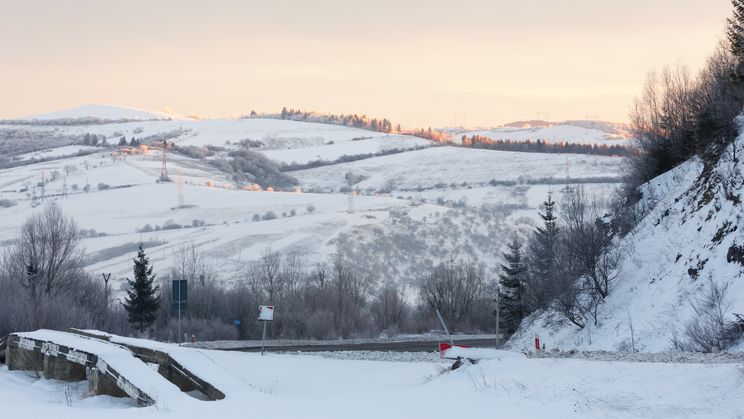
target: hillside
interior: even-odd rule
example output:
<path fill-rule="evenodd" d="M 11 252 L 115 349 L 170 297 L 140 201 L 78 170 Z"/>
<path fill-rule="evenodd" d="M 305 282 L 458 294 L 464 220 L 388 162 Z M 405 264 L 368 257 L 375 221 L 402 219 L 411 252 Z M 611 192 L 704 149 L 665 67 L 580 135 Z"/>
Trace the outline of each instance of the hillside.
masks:
<path fill-rule="evenodd" d="M 614 246 L 623 252 L 623 260 L 606 302 L 601 307 L 597 326 L 591 323 L 583 330 L 556 321 L 558 317 L 552 312 L 537 313 L 523 323 L 522 327 L 509 343 L 512 348 L 531 348 L 535 334 L 550 348 L 619 350 L 662 351 L 689 346 L 690 340 L 686 330 L 689 325 L 720 309 L 726 321 L 735 320 L 734 313 L 744 313 L 744 269 L 742 223 L 744 212 L 741 202 L 743 179 L 740 158 L 744 141 L 742 135 L 726 152 L 716 164 L 705 165 L 696 157 L 642 186 L 643 197 L 637 208 L 643 216 L 639 224 L 624 238 L 615 240 Z M 719 294 L 722 304 L 704 308 L 699 301 L 716 289 L 728 291 Z M 694 304 L 706 315 L 695 314 Z"/>
<path fill-rule="evenodd" d="M 627 145 L 628 138 L 627 130 L 623 125 L 593 121 L 568 121 L 557 123 L 550 123 L 543 121 L 523 121 L 492 129 L 470 131 L 458 133 L 458 137 L 465 135 L 469 137 L 474 136 L 489 138 L 495 140 L 509 140 L 519 142 L 541 140 L 548 143 L 568 143 L 606 145 Z"/>
<path fill-rule="evenodd" d="M 581 182 L 601 200 L 610 196 L 619 179 L 621 158 L 567 154 L 537 154 L 442 147 L 422 138 L 319 123 L 257 118 L 192 120 L 151 118 L 159 113 L 140 114 L 143 120 L 118 122 L 139 115 L 126 109 L 97 105 L 53 114 L 65 118 L 104 118 L 112 120 L 72 124 L 52 120 L 0 125 L 0 147 L 5 153 L 5 169 L 0 170 L 0 190 L 8 208 L 0 206 L 0 246 L 8 245 L 27 216 L 52 200 L 76 220 L 85 232 L 86 268 L 90 273 L 110 272 L 119 279 L 131 274 L 131 256 L 140 241 L 144 242 L 159 275 L 167 274 L 179 249 L 193 244 L 202 251 L 226 283 L 243 279 L 247 263 L 269 250 L 301 253 L 309 266 L 340 250 L 363 261 L 361 269 L 409 284 L 414 282 L 421 271 L 454 254 L 480 259 L 495 270 L 505 235 L 532 227 L 539 204 L 550 190 L 560 193 L 568 174 L 569 182 Z M 289 179 L 293 185 L 271 184 L 278 178 L 238 172 L 230 164 L 234 153 L 244 155 Z M 167 157 L 171 183 L 158 183 L 162 164 L 161 140 L 174 144 Z M 353 173 L 356 194 L 349 214 L 347 173 Z M 305 165 L 313 168 L 280 172 L 288 165 Z M 82 143 L 94 136 L 99 144 L 94 146 Z M 117 147 L 123 136 L 128 146 Z M 369 254 L 385 242 L 385 249 Z M 134 137 L 141 145 L 129 146 Z"/>
<path fill-rule="evenodd" d="M 185 119 L 185 117 L 172 113 L 158 112 L 134 108 L 113 105 L 91 104 L 72 109 L 48 113 L 17 118 L 19 120 L 35 120 L 42 121 L 65 120 L 74 120 L 84 118 L 114 121 L 123 120 L 152 120 L 175 119 Z"/>

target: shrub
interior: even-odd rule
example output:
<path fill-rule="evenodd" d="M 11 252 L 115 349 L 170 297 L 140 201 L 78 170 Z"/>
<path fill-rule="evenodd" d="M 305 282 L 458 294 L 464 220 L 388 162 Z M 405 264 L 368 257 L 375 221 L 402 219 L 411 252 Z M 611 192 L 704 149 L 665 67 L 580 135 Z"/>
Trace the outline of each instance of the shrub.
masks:
<path fill-rule="evenodd" d="M 262 216 L 262 220 L 271 220 L 276 219 L 278 218 L 276 214 L 272 211 L 268 211 Z"/>

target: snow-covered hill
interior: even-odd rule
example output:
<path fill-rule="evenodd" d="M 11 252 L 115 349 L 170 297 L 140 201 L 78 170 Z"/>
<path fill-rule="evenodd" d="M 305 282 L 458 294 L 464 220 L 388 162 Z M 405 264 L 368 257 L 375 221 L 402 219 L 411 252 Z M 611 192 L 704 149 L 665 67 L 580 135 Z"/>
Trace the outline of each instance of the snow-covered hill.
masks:
<path fill-rule="evenodd" d="M 627 132 L 621 125 L 591 121 L 568 121 L 557 123 L 530 124 L 529 121 L 521 124 L 512 124 L 503 127 L 459 133 L 458 137 L 462 135 L 484 137 L 496 140 L 527 141 L 535 141 L 540 140 L 550 143 L 569 143 L 607 145 L 627 145 Z"/>
<path fill-rule="evenodd" d="M 610 295 L 601 307 L 598 325 L 590 324 L 583 330 L 553 321 L 549 313 L 539 314 L 524 322 L 521 330 L 511 340 L 511 347 L 530 348 L 535 335 L 539 335 L 548 348 L 568 349 L 572 348 L 616 350 L 634 347 L 641 351 L 660 351 L 674 349 L 688 339 L 685 331 L 687 324 L 700 317 L 693 308 L 693 303 L 711 292 L 711 287 L 728 290 L 720 307 L 727 321 L 734 320 L 733 313 L 744 313 L 744 231 L 741 227 L 744 210 L 741 200 L 744 182 L 741 158 L 744 145 L 744 135 L 732 145 L 716 164 L 706 165 L 696 158 L 685 163 L 651 181 L 642 188 L 643 196 L 638 208 L 644 216 L 632 232 L 614 244 L 625 254 L 617 277 L 610 286 Z"/>
<path fill-rule="evenodd" d="M 54 114 L 64 118 L 99 118 L 91 123 L 50 120 L 0 124 L 0 150 L 9 150 L 0 160 L 7 168 L 0 171 L 0 200 L 7 200 L 0 208 L 0 247 L 10 243 L 24 219 L 48 201 L 56 201 L 87 233 L 83 243 L 88 253 L 86 269 L 92 273 L 111 272 L 116 279 L 131 274 L 131 254 L 140 240 L 146 243 L 157 273 L 167 273 L 179 248 L 193 243 L 206 254 L 226 282 L 243 278 L 247 262 L 257 258 L 267 249 L 300 252 L 310 261 L 322 261 L 336 251 L 340 239 L 349 251 L 359 242 L 365 250 L 375 246 L 375 236 L 386 240 L 408 259 L 406 243 L 417 243 L 418 260 L 429 266 L 448 252 L 463 248 L 495 267 L 503 236 L 514 229 L 530 228 L 537 206 L 549 190 L 560 191 L 567 173 L 573 181 L 583 181 L 599 198 L 608 197 L 619 178 L 620 158 L 567 154 L 520 153 L 436 146 L 426 139 L 328 124 L 259 118 L 194 120 L 151 118 L 158 113 L 127 113 L 127 109 L 94 106 Z M 297 180 L 297 187 L 284 187 L 283 192 L 247 191 L 250 182 L 238 183 L 225 168 L 232 152 L 261 153 L 281 167 L 323 163 L 321 167 L 286 172 Z M 122 137 L 129 143 L 133 137 L 145 144 L 158 145 L 164 139 L 177 145 L 168 155 L 168 170 L 173 183 L 157 183 L 163 159 L 159 147 L 116 147 Z M 343 191 L 348 171 L 355 175 L 360 193 L 352 199 L 353 213 L 349 213 L 348 197 Z M 393 257 L 381 251 L 378 258 L 367 257 L 370 271 Z M 402 274 L 412 269 L 396 268 L 400 281 L 414 280 Z M 83 145 L 82 141 L 95 135 L 99 146 Z M 183 206 L 179 207 L 179 181 L 183 183 Z M 109 147 L 99 147 L 104 138 Z"/>
<path fill-rule="evenodd" d="M 113 121 L 124 120 L 151 120 L 174 119 L 186 119 L 185 117 L 171 112 L 159 112 L 120 106 L 100 104 L 91 104 L 72 109 L 48 113 L 17 118 L 19 120 L 36 120 L 41 121 L 64 120 L 89 119 L 96 119 Z"/>

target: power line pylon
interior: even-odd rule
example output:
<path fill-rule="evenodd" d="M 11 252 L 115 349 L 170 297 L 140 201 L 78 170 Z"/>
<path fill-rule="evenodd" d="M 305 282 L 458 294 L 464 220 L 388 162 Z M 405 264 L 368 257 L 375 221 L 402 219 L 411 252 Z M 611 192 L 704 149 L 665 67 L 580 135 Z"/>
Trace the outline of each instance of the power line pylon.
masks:
<path fill-rule="evenodd" d="M 168 176 L 167 167 L 167 152 L 168 144 L 166 140 L 163 141 L 162 154 L 162 165 L 160 179 L 161 182 L 170 182 L 170 180 Z"/>

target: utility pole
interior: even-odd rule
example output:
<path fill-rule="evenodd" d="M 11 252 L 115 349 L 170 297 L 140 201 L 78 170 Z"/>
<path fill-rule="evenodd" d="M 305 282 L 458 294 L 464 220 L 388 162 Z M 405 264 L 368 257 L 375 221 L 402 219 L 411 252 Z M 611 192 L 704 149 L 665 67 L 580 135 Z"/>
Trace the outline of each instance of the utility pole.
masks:
<path fill-rule="evenodd" d="M 179 186 L 178 203 L 178 207 L 181 208 L 184 206 L 184 193 L 183 188 L 184 190 L 184 185 L 183 176 L 179 174 Z"/>
<path fill-rule="evenodd" d="M 111 273 L 102 273 L 102 276 L 104 281 L 105 287 L 105 291 L 106 299 L 108 302 L 109 296 L 109 282 L 111 275 Z"/>
<path fill-rule="evenodd" d="M 168 145 L 167 140 L 163 140 L 162 155 L 162 163 L 160 179 L 161 182 L 170 182 L 170 180 L 168 176 L 167 167 L 167 151 Z"/>

